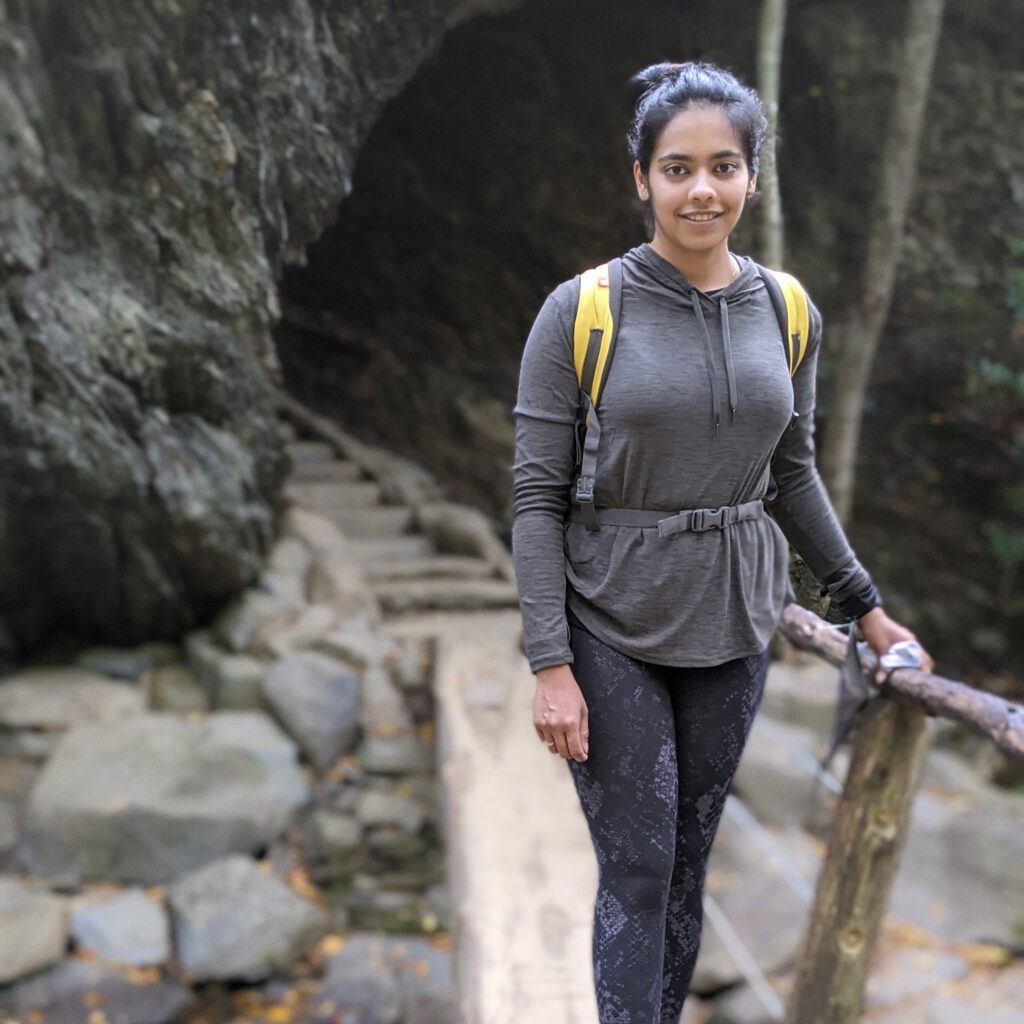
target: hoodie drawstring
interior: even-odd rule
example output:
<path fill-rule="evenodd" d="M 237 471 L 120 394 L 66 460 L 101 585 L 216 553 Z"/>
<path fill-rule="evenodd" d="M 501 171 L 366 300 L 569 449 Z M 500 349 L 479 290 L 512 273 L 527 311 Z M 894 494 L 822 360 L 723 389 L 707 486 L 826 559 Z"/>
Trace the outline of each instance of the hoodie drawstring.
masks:
<path fill-rule="evenodd" d="M 700 325 L 705 352 L 708 377 L 712 400 L 712 409 L 715 425 L 715 437 L 719 437 L 720 411 L 720 403 L 713 370 L 712 345 L 703 311 L 696 290 L 691 290 L 689 294 L 692 308 Z M 723 297 L 718 301 L 722 322 L 723 345 L 731 418 L 734 420 L 738 402 L 732 353 L 727 300 Z"/>
<path fill-rule="evenodd" d="M 726 300 L 723 296 L 720 300 L 720 310 L 722 322 L 723 344 L 731 415 L 731 419 L 734 420 L 737 407 L 737 396 L 731 346 L 731 339 L 728 312 L 728 305 Z"/>
<path fill-rule="evenodd" d="M 712 408 L 715 424 L 716 439 L 718 435 L 720 417 L 720 404 L 714 377 L 713 368 L 711 342 L 702 308 L 696 291 L 690 290 L 690 298 L 692 307 L 700 325 L 705 351 L 707 371 L 712 400 Z"/>

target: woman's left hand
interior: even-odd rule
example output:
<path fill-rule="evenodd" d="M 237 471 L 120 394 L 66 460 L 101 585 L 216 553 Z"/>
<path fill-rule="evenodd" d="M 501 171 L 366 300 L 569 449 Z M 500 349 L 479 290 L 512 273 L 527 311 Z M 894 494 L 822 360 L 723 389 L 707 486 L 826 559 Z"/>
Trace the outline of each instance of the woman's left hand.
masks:
<path fill-rule="evenodd" d="M 880 659 L 895 643 L 903 641 L 915 641 L 920 643 L 912 632 L 888 616 L 881 606 L 876 606 L 858 620 L 863 636 Z M 921 670 L 930 674 L 934 668 L 934 660 L 922 646 L 922 661 Z M 878 669 L 875 674 L 876 681 L 881 682 L 885 679 L 886 674 L 884 670 Z"/>

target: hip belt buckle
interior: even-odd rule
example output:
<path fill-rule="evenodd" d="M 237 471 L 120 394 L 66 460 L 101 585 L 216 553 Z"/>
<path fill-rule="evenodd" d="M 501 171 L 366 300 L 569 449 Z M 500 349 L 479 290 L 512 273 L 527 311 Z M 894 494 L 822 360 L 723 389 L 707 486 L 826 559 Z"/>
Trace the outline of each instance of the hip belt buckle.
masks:
<path fill-rule="evenodd" d="M 712 509 L 707 508 L 694 510 L 691 515 L 691 521 L 690 530 L 698 532 L 702 532 L 714 528 L 724 528 L 725 522 L 726 506 Z"/>

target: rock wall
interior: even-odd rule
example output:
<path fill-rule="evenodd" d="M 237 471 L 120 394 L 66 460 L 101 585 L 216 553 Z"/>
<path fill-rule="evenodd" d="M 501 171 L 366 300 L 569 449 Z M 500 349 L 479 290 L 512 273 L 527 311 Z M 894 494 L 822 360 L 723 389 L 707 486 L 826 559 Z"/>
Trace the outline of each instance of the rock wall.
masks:
<path fill-rule="evenodd" d="M 273 385 L 279 375 L 269 329 L 279 313 L 275 279 L 335 217 L 338 204 L 349 192 L 356 153 L 379 112 L 453 23 L 492 4 L 434 0 L 411 6 L 392 0 L 363 0 L 343 5 L 300 0 L 281 6 L 246 0 L 236 3 L 92 0 L 69 5 L 50 0 L 0 0 L 0 552 L 0 653 L 12 656 L 59 629 L 111 642 L 175 636 L 200 622 L 257 575 L 274 533 L 275 502 L 287 463 L 274 424 Z"/>

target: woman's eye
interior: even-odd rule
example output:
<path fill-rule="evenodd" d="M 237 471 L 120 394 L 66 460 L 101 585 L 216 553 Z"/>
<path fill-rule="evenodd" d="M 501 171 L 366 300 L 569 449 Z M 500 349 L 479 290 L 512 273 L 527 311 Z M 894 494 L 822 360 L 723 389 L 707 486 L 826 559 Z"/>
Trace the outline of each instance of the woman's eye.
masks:
<path fill-rule="evenodd" d="M 679 176 L 686 173 L 686 168 L 678 165 L 671 165 L 665 169 L 665 173 L 671 176 Z"/>
<path fill-rule="evenodd" d="M 719 164 L 717 169 L 721 173 L 733 173 L 737 168 L 736 163 L 726 162 L 725 163 Z"/>

